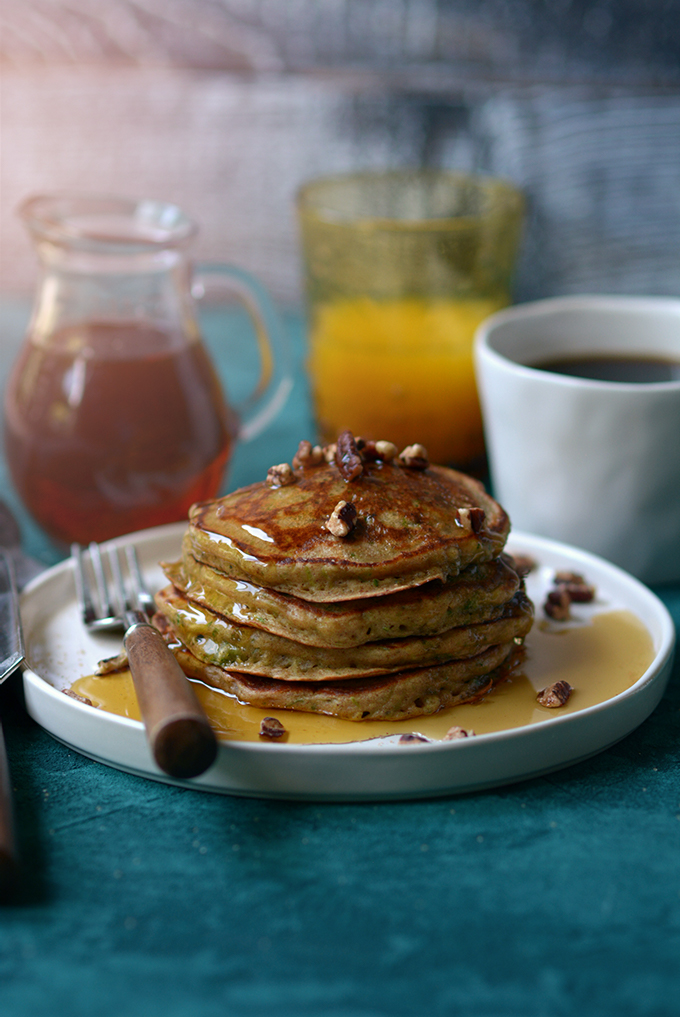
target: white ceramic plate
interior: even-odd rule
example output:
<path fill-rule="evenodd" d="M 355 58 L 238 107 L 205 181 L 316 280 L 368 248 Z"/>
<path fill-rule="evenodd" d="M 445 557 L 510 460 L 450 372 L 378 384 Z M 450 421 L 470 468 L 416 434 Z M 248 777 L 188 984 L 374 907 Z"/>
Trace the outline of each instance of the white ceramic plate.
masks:
<path fill-rule="evenodd" d="M 81 704 L 61 691 L 77 678 L 92 671 L 93 662 L 119 649 L 120 638 L 87 635 L 80 623 L 70 560 L 55 566 L 33 581 L 23 592 L 21 608 L 29 668 L 23 673 L 26 701 L 29 714 L 54 737 L 79 752 L 108 765 L 149 778 L 215 792 L 258 797 L 328 800 L 373 800 L 425 797 L 471 791 L 529 778 L 570 765 L 603 750 L 628 734 L 648 717 L 663 695 L 672 664 L 675 634 L 672 619 L 661 601 L 637 580 L 596 556 L 548 540 L 518 533 L 512 536 L 507 550 L 530 555 L 541 565 L 527 580 L 529 595 L 540 605 L 556 568 L 583 572 L 598 589 L 598 610 L 624 608 L 634 613 L 652 634 L 655 656 L 651 666 L 631 688 L 595 706 L 509 730 L 453 741 L 398 745 L 396 737 L 338 745 L 261 744 L 242 741 L 221 742 L 217 762 L 199 779 L 176 782 L 158 770 L 149 752 L 142 723 Z M 118 544 L 135 542 L 148 585 L 156 589 L 165 582 L 157 562 L 178 557 L 184 523 L 119 538 Z"/>

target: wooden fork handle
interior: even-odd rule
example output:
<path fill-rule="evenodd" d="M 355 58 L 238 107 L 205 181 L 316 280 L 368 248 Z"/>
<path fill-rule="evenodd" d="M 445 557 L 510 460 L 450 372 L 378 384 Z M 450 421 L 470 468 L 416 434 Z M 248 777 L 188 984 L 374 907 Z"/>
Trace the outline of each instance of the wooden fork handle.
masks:
<path fill-rule="evenodd" d="M 195 777 L 204 772 L 215 760 L 217 753 L 216 737 L 188 680 L 158 631 L 151 624 L 139 623 L 128 629 L 124 641 L 128 656 L 130 670 L 151 750 L 158 766 L 170 776 L 181 778 Z"/>

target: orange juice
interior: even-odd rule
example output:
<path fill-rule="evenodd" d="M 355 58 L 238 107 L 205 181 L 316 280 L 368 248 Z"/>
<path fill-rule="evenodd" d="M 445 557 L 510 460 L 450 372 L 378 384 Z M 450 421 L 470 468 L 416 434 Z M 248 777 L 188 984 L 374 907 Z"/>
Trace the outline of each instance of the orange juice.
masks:
<path fill-rule="evenodd" d="M 422 442 L 433 462 L 456 466 L 483 477 L 485 470 L 483 433 L 472 363 L 472 339 L 478 323 L 510 302 L 511 284 L 523 215 L 523 196 L 509 183 L 484 176 L 423 169 L 345 174 L 309 182 L 300 189 L 297 200 L 309 317 L 309 372 L 319 438 L 328 444 L 346 427 L 365 439 L 387 439 L 401 447 Z"/>
<path fill-rule="evenodd" d="M 507 296 L 494 298 L 434 298 L 410 297 L 382 300 L 358 296 L 316 305 L 311 321 L 309 366 L 316 417 L 323 442 L 332 442 L 344 427 L 365 438 L 391 440 L 400 447 L 416 442 L 424 444 L 432 462 L 465 466 L 484 457 L 482 422 L 472 363 L 472 340 L 478 323 L 508 303 Z"/>

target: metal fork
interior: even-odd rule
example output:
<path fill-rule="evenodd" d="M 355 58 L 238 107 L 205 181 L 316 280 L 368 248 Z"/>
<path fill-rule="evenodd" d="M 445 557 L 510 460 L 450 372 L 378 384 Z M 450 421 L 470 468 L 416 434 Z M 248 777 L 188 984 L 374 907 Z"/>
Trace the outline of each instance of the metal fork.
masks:
<path fill-rule="evenodd" d="M 119 547 L 110 544 L 103 553 L 98 544 L 92 542 L 87 549 L 94 588 L 86 565 L 84 548 L 74 543 L 71 550 L 76 588 L 83 621 L 88 630 L 95 633 L 124 630 L 123 641 L 142 717 L 153 756 L 159 768 L 173 777 L 186 778 L 199 776 L 215 761 L 218 741 L 188 680 L 160 634 L 150 621 L 154 611 L 154 602 L 143 581 L 134 545 L 125 545 L 124 554 L 127 583 L 124 578 Z M 108 559 L 109 579 L 104 564 L 104 555 Z"/>

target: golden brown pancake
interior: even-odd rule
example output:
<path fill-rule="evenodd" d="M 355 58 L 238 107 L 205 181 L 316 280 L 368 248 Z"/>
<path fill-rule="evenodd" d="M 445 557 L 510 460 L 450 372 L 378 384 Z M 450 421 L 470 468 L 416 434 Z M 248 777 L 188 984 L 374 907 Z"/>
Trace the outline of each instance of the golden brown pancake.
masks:
<path fill-rule="evenodd" d="M 238 623 L 253 626 L 298 642 L 314 646 L 354 647 L 369 642 L 413 636 L 431 636 L 457 626 L 485 622 L 497 617 L 519 588 L 520 579 L 504 557 L 469 567 L 447 583 L 435 579 L 425 585 L 382 596 L 349 601 L 318 603 L 306 601 L 233 578 L 194 559 L 190 552 L 189 541 L 185 539 L 184 554 L 180 561 L 162 565 L 170 582 L 190 599 Z"/>
<path fill-rule="evenodd" d="M 413 445 L 398 457 L 389 442 L 358 443 L 345 431 L 333 453 L 302 442 L 293 463 L 272 467 L 266 481 L 192 507 L 180 561 L 163 565 L 171 585 L 157 595 L 157 623 L 186 673 L 248 704 L 263 708 L 318 712 L 353 720 L 412 718 L 479 697 L 489 688 L 532 624 L 533 610 L 516 570 L 502 553 L 509 529 L 508 516 L 477 481 L 449 469 L 428 465 L 426 451 Z"/>
<path fill-rule="evenodd" d="M 398 672 L 408 668 L 423 667 L 474 656 L 489 646 L 523 638 L 530 629 L 533 618 L 533 607 L 523 591 L 519 591 L 505 606 L 500 616 L 493 621 L 453 628 L 436 636 L 406 638 L 368 643 L 354 647 L 328 648 L 305 645 L 251 626 L 241 625 L 187 599 L 183 594 L 170 585 L 156 595 L 156 603 L 180 642 L 196 657 L 206 663 L 231 670 L 294 682 L 305 681 L 326 681 Z"/>
<path fill-rule="evenodd" d="M 435 713 L 440 709 L 477 699 L 487 691 L 499 676 L 497 671 L 515 648 L 515 643 L 511 642 L 488 648 L 475 657 L 440 665 L 370 678 L 358 678 L 332 682 L 287 682 L 247 675 L 210 665 L 198 660 L 185 648 L 174 644 L 173 652 L 185 673 L 236 698 L 242 703 L 265 709 L 295 710 L 304 712 L 325 714 L 355 721 L 384 720 L 402 720 Z"/>
<path fill-rule="evenodd" d="M 472 564 L 488 561 L 501 554 L 509 529 L 508 516 L 476 480 L 438 465 L 422 469 L 409 469 L 395 462 L 366 462 L 360 475 L 347 482 L 334 463 L 296 469 L 293 483 L 275 488 L 262 481 L 213 501 L 196 505 L 190 510 L 189 543 L 193 557 L 231 577 L 314 602 L 330 602 L 379 596 L 427 583 L 434 579 L 447 580 Z M 357 513 L 356 526 L 348 536 L 338 538 L 325 527 L 340 501 L 351 502 Z M 468 509 L 476 513 L 474 527 Z"/>

